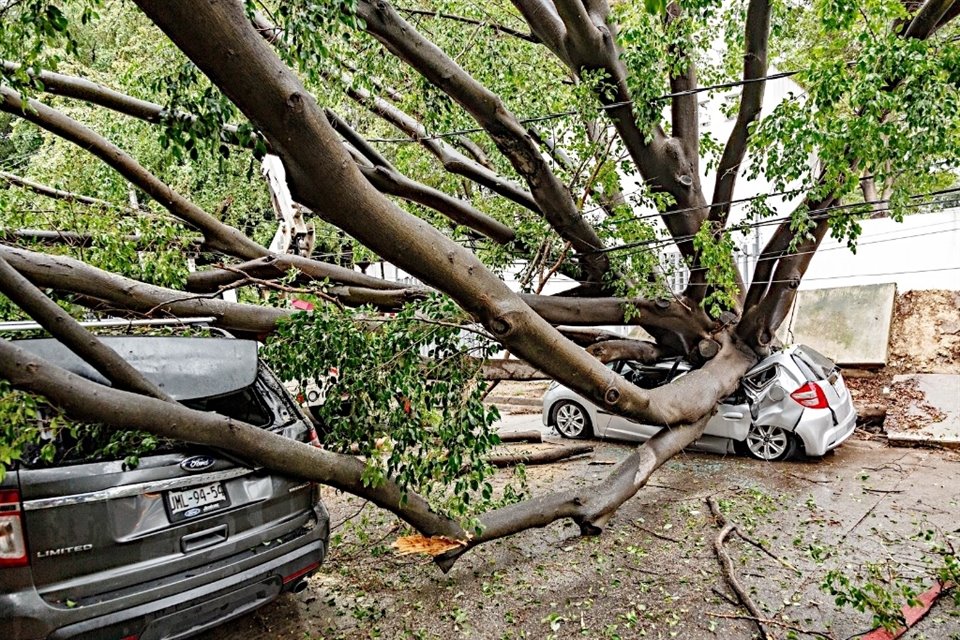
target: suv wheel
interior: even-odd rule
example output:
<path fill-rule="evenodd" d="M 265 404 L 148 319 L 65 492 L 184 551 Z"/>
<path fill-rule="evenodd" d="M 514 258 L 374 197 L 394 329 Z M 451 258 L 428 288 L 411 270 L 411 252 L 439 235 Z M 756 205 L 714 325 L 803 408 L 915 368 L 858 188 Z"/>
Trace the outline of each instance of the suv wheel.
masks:
<path fill-rule="evenodd" d="M 589 416 L 584 408 L 574 402 L 566 401 L 562 401 L 556 407 L 553 413 L 555 426 L 560 435 L 567 438 L 584 438 L 592 435 L 592 428 Z"/>
<path fill-rule="evenodd" d="M 767 461 L 779 461 L 790 457 L 796 449 L 796 441 L 792 433 L 778 426 L 751 424 L 745 442 L 737 443 L 744 453 L 756 459 Z"/>

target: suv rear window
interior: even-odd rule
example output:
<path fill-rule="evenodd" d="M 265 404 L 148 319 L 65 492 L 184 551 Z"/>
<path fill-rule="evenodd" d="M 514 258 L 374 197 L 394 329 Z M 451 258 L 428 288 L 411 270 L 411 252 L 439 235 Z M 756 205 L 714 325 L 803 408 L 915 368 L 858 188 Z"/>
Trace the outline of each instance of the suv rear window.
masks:
<path fill-rule="evenodd" d="M 108 429 L 98 424 L 77 424 L 69 422 L 50 406 L 41 403 L 36 419 L 41 423 L 41 441 L 27 446 L 21 461 L 27 469 L 117 460 L 130 460 L 139 456 L 174 452 L 190 446 L 182 442 L 161 439 L 144 432 Z M 212 411 L 239 421 L 243 421 L 258 427 L 267 427 L 273 423 L 274 417 L 261 395 L 258 383 L 249 387 L 217 397 L 191 399 L 181 402 L 187 407 L 201 411 Z M 41 454 L 45 444 L 48 449 L 47 455 Z M 50 444 L 56 451 L 51 455 L 49 451 Z M 54 424 L 59 425 L 55 431 L 50 428 Z"/>
<path fill-rule="evenodd" d="M 212 411 L 236 420 L 260 427 L 268 426 L 272 421 L 273 417 L 257 393 L 253 386 L 239 391 L 213 398 L 201 398 L 183 401 L 184 405 L 192 409 L 203 411 Z"/>

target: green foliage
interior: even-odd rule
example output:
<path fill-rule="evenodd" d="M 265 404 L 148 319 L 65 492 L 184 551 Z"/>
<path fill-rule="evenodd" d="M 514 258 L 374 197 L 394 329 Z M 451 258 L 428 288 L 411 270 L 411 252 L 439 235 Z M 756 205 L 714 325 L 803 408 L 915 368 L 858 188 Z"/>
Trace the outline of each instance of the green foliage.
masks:
<path fill-rule="evenodd" d="M 10 468 L 21 461 L 33 466 L 74 462 L 122 459 L 130 467 L 136 467 L 141 456 L 155 451 L 168 442 L 146 432 L 109 429 L 99 424 L 81 423 L 70 420 L 55 409 L 33 395 L 14 390 L 6 380 L 0 379 L 0 481 Z"/>
<path fill-rule="evenodd" d="M 832 595 L 837 606 L 850 606 L 859 611 L 872 614 L 872 625 L 894 632 L 906 624 L 902 611 L 903 607 L 920 605 L 919 594 L 929 588 L 930 576 L 934 577 L 942 586 L 949 583 L 957 584 L 960 577 L 960 557 L 955 546 L 956 532 L 947 533 L 935 528 L 925 528 L 910 538 L 919 546 L 927 547 L 921 564 L 924 570 L 918 574 L 914 568 L 898 564 L 892 558 L 879 562 L 869 562 L 858 566 L 846 565 L 828 572 L 820 586 L 821 590 Z M 960 605 L 960 594 L 954 589 L 953 598 L 955 604 Z"/>
<path fill-rule="evenodd" d="M 369 309 L 346 310 L 326 305 L 309 314 L 296 314 L 271 337 L 261 354 L 281 379 L 298 381 L 304 390 L 315 384 L 323 391 L 324 402 L 313 410 L 322 427 L 324 446 L 334 450 L 360 453 L 366 460 L 363 482 L 374 487 L 390 476 L 406 490 L 414 490 L 429 498 L 435 506 L 457 517 L 466 517 L 489 505 L 494 498 L 487 456 L 499 440 L 492 428 L 499 415 L 494 407 L 485 407 L 482 401 L 486 388 L 474 358 L 487 356 L 497 349 L 487 338 L 465 338 L 457 323 L 463 320 L 462 313 L 446 298 L 434 297 L 408 306 L 391 318 L 377 318 Z"/>
<path fill-rule="evenodd" d="M 85 0 L 74 2 L 68 9 L 63 2 L 48 2 L 44 0 L 26 0 L 22 2 L 6 3 L 0 10 L 0 57 L 20 64 L 20 68 L 12 72 L 0 67 L 0 82 L 27 91 L 36 88 L 35 82 L 28 73 L 29 69 L 56 69 L 64 55 L 75 55 L 78 51 L 78 40 L 76 29 L 78 25 L 86 25 L 98 17 L 97 10 L 101 4 L 100 0 Z"/>
<path fill-rule="evenodd" d="M 738 288 L 735 267 L 731 259 L 734 249 L 731 231 L 725 230 L 717 232 L 709 222 L 705 222 L 693 239 L 695 250 L 699 252 L 701 264 L 706 271 L 706 279 L 710 287 L 710 293 L 704 298 L 703 306 L 715 319 L 725 310 L 732 309 L 737 305 Z"/>
<path fill-rule="evenodd" d="M 32 396 L 14 390 L 6 380 L 0 379 L 0 480 L 2 480 L 7 470 L 15 462 L 20 460 L 26 448 L 41 441 L 41 429 L 37 419 L 37 401 Z M 44 445 L 42 449 L 42 455 L 47 458 L 53 457 L 50 448 Z"/>
<path fill-rule="evenodd" d="M 750 169 L 753 176 L 762 173 L 779 191 L 797 183 L 813 187 L 809 198 L 814 202 L 830 193 L 847 202 L 860 200 L 860 176 L 873 175 L 877 184 L 892 189 L 890 212 L 896 219 L 916 209 L 909 196 L 927 185 L 941 183 L 939 166 L 956 162 L 960 124 L 957 114 L 960 103 L 956 69 L 960 51 L 954 37 L 935 37 L 925 41 L 902 38 L 889 26 L 908 17 L 902 3 L 895 0 L 871 0 L 865 3 L 842 0 L 822 0 L 809 7 L 793 7 L 797 25 L 780 54 L 784 66 L 804 71 L 795 78 L 806 94 L 790 95 L 757 125 L 752 143 L 763 158 Z M 853 246 L 860 228 L 852 221 L 867 209 L 853 209 L 831 215 L 831 234 Z"/>
<path fill-rule="evenodd" d="M 915 586 L 898 580 L 885 571 L 887 567 L 883 564 L 867 563 L 853 580 L 844 571 L 836 570 L 828 572 L 820 588 L 832 595 L 837 606 L 849 605 L 860 611 L 873 613 L 873 625 L 893 631 L 904 625 L 904 619 L 901 611 L 902 605 L 915 606 L 919 603 Z"/>

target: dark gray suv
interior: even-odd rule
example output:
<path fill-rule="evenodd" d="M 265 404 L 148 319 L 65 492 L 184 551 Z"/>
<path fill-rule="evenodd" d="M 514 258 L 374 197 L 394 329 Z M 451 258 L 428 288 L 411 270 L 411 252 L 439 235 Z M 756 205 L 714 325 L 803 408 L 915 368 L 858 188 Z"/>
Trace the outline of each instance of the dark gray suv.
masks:
<path fill-rule="evenodd" d="M 224 454 L 187 445 L 173 445 L 141 458 L 134 469 L 120 459 L 57 465 L 23 462 L 9 469 L 0 486 L 0 639 L 74 638 L 113 640 L 152 640 L 185 638 L 259 607 L 286 591 L 299 591 L 324 559 L 329 537 L 329 520 L 316 485 L 265 471 Z M 256 342 L 221 338 L 149 337 L 111 337 L 102 339 L 173 397 L 194 409 L 215 411 L 304 442 L 316 441 L 315 431 L 267 368 L 258 360 Z M 77 374 L 107 384 L 99 374 L 53 339 L 19 340 L 18 345 Z"/>

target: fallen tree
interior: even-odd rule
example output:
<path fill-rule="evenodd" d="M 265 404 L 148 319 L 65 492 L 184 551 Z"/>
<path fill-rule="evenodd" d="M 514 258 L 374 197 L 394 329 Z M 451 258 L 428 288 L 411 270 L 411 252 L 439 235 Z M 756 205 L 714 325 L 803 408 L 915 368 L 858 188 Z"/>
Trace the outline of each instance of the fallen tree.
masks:
<path fill-rule="evenodd" d="M 17 388 L 41 395 L 76 417 L 211 445 L 230 432 L 230 452 L 368 497 L 429 536 L 444 536 L 460 542 L 437 560 L 445 570 L 470 547 L 566 517 L 576 521 L 584 535 L 599 533 L 619 505 L 636 493 L 660 465 L 700 436 L 717 403 L 733 391 L 743 373 L 778 345 L 775 334 L 817 249 L 828 232 L 855 239 L 857 208 L 841 207 L 865 175 L 911 172 L 928 179 L 930 164 L 947 154 L 954 124 L 931 116 L 918 95 L 957 99 L 947 74 L 953 40 L 927 41 L 950 28 L 953 0 L 874 9 L 887 32 L 868 44 L 831 26 L 860 20 L 852 11 L 822 25 L 821 38 L 848 44 L 869 62 L 837 68 L 823 62 L 805 76 L 811 98 L 760 118 L 775 9 L 767 0 L 750 0 L 743 18 L 741 93 L 733 131 L 718 154 L 712 200 L 702 189 L 696 44 L 719 17 L 708 8 L 671 3 L 662 8 L 626 7 L 616 16 L 606 2 L 516 0 L 530 33 L 513 53 L 524 62 L 551 56 L 572 111 L 549 116 L 577 118 L 561 136 L 535 135 L 490 84 L 496 80 L 466 52 L 456 57 L 405 19 L 387 0 L 317 8 L 277 5 L 274 26 L 239 3 L 138 0 L 136 20 L 153 23 L 155 38 L 196 75 L 202 88 L 175 85 L 169 108 L 80 78 L 44 71 L 41 49 L 0 38 L 5 63 L 0 70 L 0 109 L 90 154 L 176 218 L 184 234 L 200 233 L 217 266 L 167 283 L 181 288 L 137 281 L 73 258 L 1 245 L 0 274 L 24 291 L 22 278 L 82 305 L 113 313 L 213 316 L 221 327 L 256 335 L 309 323 L 283 304 L 244 304 L 221 301 L 215 294 L 238 286 L 276 303 L 270 292 L 310 296 L 321 305 L 404 312 L 416 303 L 435 310 L 451 299 L 459 310 L 434 316 L 402 315 L 400 321 L 474 330 L 522 359 L 523 365 L 496 364 L 501 376 L 544 376 L 558 381 L 610 412 L 665 427 L 596 485 L 533 498 L 476 515 L 476 533 L 469 536 L 457 519 L 433 511 L 427 498 L 387 474 L 380 483 L 362 483 L 364 463 L 353 457 L 254 435 L 247 425 L 92 384 L 3 343 L 2 375 Z M 194 152 L 199 144 L 279 156 L 294 200 L 331 234 L 334 260 L 273 254 L 245 232 L 195 202 L 100 132 L 42 99 L 44 92 L 161 126 L 168 145 Z M 731 203 L 751 142 L 758 146 L 759 164 L 773 184 L 804 182 L 802 203 L 787 215 L 747 223 L 775 226 L 748 287 L 732 260 Z M 352 48 L 370 47 L 403 63 L 403 73 L 423 84 L 454 121 L 472 123 L 437 136 L 396 104 L 404 97 L 375 73 L 363 84 L 334 69 L 351 68 Z M 381 152 L 340 114 L 317 103 L 327 87 L 397 128 L 440 160 L 443 170 L 420 181 L 406 176 L 421 160 Z M 684 357 L 698 367 L 666 386 L 642 390 L 603 365 L 624 358 L 650 362 L 666 356 Z M 497 264 L 520 257 L 542 285 L 557 273 L 573 274 L 576 286 L 558 297 L 514 292 L 480 257 Z M 689 286 L 677 294 L 666 289 L 655 252 L 663 243 L 645 220 L 657 217 L 690 269 Z M 619 185 L 622 154 L 658 213 L 636 216 Z M 35 196 L 108 208 L 103 199 L 20 179 Z M 602 324 L 638 324 L 655 339 L 646 343 L 573 328 Z M 315 333 L 289 339 L 332 340 L 335 322 L 363 324 L 368 318 L 317 314 Z M 401 268 L 420 283 L 401 284 L 363 272 L 375 259 Z M 9 297 L 48 327 L 53 303 L 31 304 Z M 44 18 L 13 10 L 45 38 Z M 113 206 L 119 220 L 139 215 L 139 207 Z M 448 428 L 469 439 L 473 417 Z M 395 404 L 410 416 L 417 399 L 403 396 Z M 474 248 L 478 232 L 492 239 L 496 249 Z M 318 61 L 305 53 L 311 44 L 330 57 Z M 427 335 L 404 347 L 405 352 L 431 344 Z M 663 100 L 669 100 L 669 123 L 660 123 Z M 583 101 L 591 100 L 597 116 L 584 117 Z M 498 39 L 516 37 L 511 31 L 491 30 Z M 581 133 L 585 143 L 559 148 Z M 588 203 L 608 217 L 601 224 Z M 809 167 L 813 149 L 822 166 Z M 863 145 L 872 136 L 886 145 Z M 360 329 L 349 336 L 364 344 Z M 444 139 L 459 141 L 463 154 Z M 424 108 L 419 118 L 438 117 Z M 829 126 L 833 138 L 818 137 Z"/>

